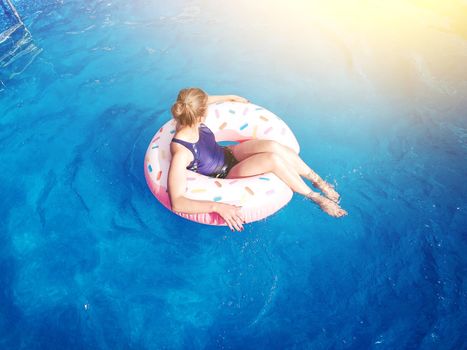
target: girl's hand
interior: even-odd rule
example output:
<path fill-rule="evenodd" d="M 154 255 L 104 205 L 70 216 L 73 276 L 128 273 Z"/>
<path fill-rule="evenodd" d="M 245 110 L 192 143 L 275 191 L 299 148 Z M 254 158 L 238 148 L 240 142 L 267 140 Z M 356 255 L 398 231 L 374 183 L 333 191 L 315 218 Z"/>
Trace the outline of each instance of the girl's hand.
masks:
<path fill-rule="evenodd" d="M 234 228 L 238 231 L 243 231 L 243 226 L 244 220 L 241 213 L 240 208 L 242 207 L 218 202 L 218 205 L 216 211 L 225 221 L 233 232 Z"/>
<path fill-rule="evenodd" d="M 249 100 L 245 98 L 235 95 L 229 95 L 229 101 L 245 103 L 249 103 Z"/>

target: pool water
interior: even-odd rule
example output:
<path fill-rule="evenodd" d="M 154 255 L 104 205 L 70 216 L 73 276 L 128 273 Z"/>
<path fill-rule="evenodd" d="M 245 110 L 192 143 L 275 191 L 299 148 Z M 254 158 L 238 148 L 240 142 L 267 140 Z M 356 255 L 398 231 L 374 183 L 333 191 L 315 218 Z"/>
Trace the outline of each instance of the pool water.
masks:
<path fill-rule="evenodd" d="M 7 349 L 467 349 L 467 161 L 467 3 L 460 1 L 329 2 L 266 0 L 236 2 L 135 0 L 57 1 L 0 0 L 0 170 L 0 348 Z M 193 223 L 166 210 L 151 193 L 144 177 L 144 154 L 156 130 L 171 117 L 170 108 L 180 88 L 197 86 L 214 95 L 238 94 L 272 111 L 287 123 L 301 144 L 300 156 L 326 180 L 336 185 L 349 216 L 337 219 L 325 214 L 319 207 L 296 193 L 288 205 L 264 221 L 247 224 L 243 232 Z"/>

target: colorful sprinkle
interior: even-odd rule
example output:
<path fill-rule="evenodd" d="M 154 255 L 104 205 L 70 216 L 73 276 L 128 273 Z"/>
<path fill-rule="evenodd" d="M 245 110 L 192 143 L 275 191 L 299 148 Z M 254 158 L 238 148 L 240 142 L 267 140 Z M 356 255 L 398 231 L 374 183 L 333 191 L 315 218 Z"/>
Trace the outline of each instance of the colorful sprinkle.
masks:
<path fill-rule="evenodd" d="M 260 180 L 264 180 L 269 181 L 270 179 L 271 178 L 263 177 L 259 177 Z"/>
<path fill-rule="evenodd" d="M 174 134 L 175 132 L 175 130 L 171 130 L 170 133 L 170 134 Z"/>
<path fill-rule="evenodd" d="M 225 121 L 224 124 L 223 122 L 219 128 L 221 130 L 225 128 L 227 124 Z"/>
<path fill-rule="evenodd" d="M 265 134 L 269 133 L 273 128 L 272 126 L 268 128 L 264 133 Z"/>
<path fill-rule="evenodd" d="M 152 172 L 152 168 L 150 164 L 148 164 L 148 168 L 149 172 Z"/>
<path fill-rule="evenodd" d="M 159 132 L 162 132 L 163 128 L 162 126 L 159 130 Z"/>
<path fill-rule="evenodd" d="M 235 114 L 235 110 L 230 109 L 229 111 L 230 112 L 228 113 Z"/>
<path fill-rule="evenodd" d="M 255 125 L 253 131 L 252 138 L 256 138 L 257 126 L 258 125 Z"/>
<path fill-rule="evenodd" d="M 220 115 L 218 110 L 216 108 L 215 113 L 216 117 L 219 118 L 220 118 Z"/>
<path fill-rule="evenodd" d="M 247 186 L 246 185 L 245 189 L 250 195 L 254 195 L 254 192 Z"/>
<path fill-rule="evenodd" d="M 222 185 L 219 181 L 215 181 L 215 183 L 218 187 L 222 187 Z"/>
<path fill-rule="evenodd" d="M 240 127 L 240 131 L 241 130 L 245 129 L 248 125 L 248 123 L 246 123 Z"/>
<path fill-rule="evenodd" d="M 153 142 L 154 142 L 160 139 L 160 136 L 155 137 L 152 141 Z"/>
<path fill-rule="evenodd" d="M 220 196 L 216 196 L 218 197 L 214 197 L 213 200 L 214 201 L 216 202 L 221 200 L 223 198 Z"/>
<path fill-rule="evenodd" d="M 194 193 L 204 192 L 207 190 L 203 188 L 199 188 L 197 189 L 192 189 L 191 192 Z"/>
<path fill-rule="evenodd" d="M 243 116 L 245 116 L 248 110 L 248 107 L 246 107 L 243 112 Z"/>
<path fill-rule="evenodd" d="M 268 190 L 266 193 L 266 195 L 270 195 L 274 193 L 275 192 L 274 189 L 270 189 L 272 190 Z"/>
<path fill-rule="evenodd" d="M 153 149 L 160 147 L 158 146 L 160 145 L 156 145 L 151 148 Z"/>
<path fill-rule="evenodd" d="M 229 184 L 233 184 L 237 182 L 239 180 L 234 180 L 230 182 L 229 183 Z"/>
<path fill-rule="evenodd" d="M 263 116 L 260 116 L 260 120 L 261 119 L 265 121 L 268 121 L 269 119 Z"/>
<path fill-rule="evenodd" d="M 157 180 L 160 180 L 162 173 L 161 169 L 158 173 L 157 178 Z"/>

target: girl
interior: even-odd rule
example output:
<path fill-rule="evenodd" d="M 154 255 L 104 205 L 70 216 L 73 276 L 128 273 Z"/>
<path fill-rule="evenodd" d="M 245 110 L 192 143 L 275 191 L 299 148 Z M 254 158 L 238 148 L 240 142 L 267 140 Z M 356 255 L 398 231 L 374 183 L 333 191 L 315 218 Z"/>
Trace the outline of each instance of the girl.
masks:
<path fill-rule="evenodd" d="M 316 203 L 328 214 L 335 217 L 347 216 L 347 212 L 338 205 L 340 195 L 334 190 L 333 186 L 323 180 L 290 148 L 275 141 L 252 139 L 235 145 L 221 146 L 215 141 L 214 134 L 204 123 L 207 114 L 208 104 L 224 101 L 250 102 L 244 98 L 235 95 L 217 96 L 209 96 L 202 90 L 198 88 L 187 88 L 180 91 L 176 100 L 171 109 L 172 114 L 176 122 L 176 131 L 170 146 L 172 157 L 168 175 L 168 191 L 172 206 L 172 210 L 185 213 L 216 212 L 223 217 L 231 230 L 243 230 L 244 221 L 241 216 L 240 207 L 220 202 L 193 200 L 183 196 L 186 186 L 186 168 L 209 176 L 223 178 L 237 178 L 272 172 L 288 185 L 293 191 L 303 195 Z M 325 196 L 311 190 L 301 177 L 302 176 L 311 181 L 313 185 L 321 190 Z"/>

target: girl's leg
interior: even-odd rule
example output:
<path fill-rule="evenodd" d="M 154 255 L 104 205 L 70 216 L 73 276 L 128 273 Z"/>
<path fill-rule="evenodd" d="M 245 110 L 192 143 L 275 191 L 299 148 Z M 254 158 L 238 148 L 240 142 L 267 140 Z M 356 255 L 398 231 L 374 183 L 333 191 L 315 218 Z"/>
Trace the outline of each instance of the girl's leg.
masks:
<path fill-rule="evenodd" d="M 228 146 L 231 150 L 236 159 L 240 161 L 249 157 L 256 153 L 265 152 L 272 152 L 279 155 L 292 166 L 297 173 L 311 181 L 313 185 L 321 190 L 330 199 L 338 202 L 340 195 L 334 190 L 333 186 L 325 181 L 306 164 L 294 150 L 273 140 L 265 140 L 252 139 L 243 142 L 239 144 Z"/>
<path fill-rule="evenodd" d="M 299 193 L 311 199 L 319 205 L 324 211 L 333 216 L 337 217 L 348 214 L 347 212 L 339 207 L 336 203 L 312 191 L 299 175 L 293 168 L 289 168 L 287 163 L 277 154 L 270 152 L 255 153 L 249 157 L 244 159 L 234 166 L 229 172 L 226 178 L 238 178 L 251 176 L 261 174 L 268 172 L 272 172 L 278 176 L 283 181 L 295 192 Z"/>
<path fill-rule="evenodd" d="M 249 157 L 256 153 L 269 152 L 275 153 L 288 160 L 292 165 L 298 174 L 305 177 L 309 174 L 311 170 L 307 164 L 302 160 L 294 150 L 273 140 L 267 140 L 251 139 L 238 144 L 228 146 L 231 150 L 236 159 L 240 161 Z"/>

